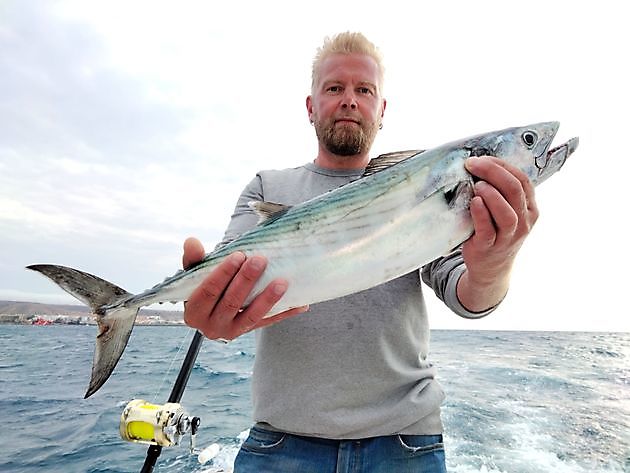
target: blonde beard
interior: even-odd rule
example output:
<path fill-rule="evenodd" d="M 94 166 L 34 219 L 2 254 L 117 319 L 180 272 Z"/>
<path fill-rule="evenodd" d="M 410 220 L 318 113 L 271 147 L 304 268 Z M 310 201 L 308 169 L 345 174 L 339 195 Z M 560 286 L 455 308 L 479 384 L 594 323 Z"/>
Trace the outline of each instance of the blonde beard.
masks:
<path fill-rule="evenodd" d="M 369 152 L 378 131 L 378 125 L 373 122 L 366 125 L 359 125 L 358 129 L 352 126 L 336 126 L 333 119 L 324 123 L 314 120 L 314 126 L 318 139 L 328 151 L 335 155 L 342 156 L 354 156 L 360 154 Z"/>

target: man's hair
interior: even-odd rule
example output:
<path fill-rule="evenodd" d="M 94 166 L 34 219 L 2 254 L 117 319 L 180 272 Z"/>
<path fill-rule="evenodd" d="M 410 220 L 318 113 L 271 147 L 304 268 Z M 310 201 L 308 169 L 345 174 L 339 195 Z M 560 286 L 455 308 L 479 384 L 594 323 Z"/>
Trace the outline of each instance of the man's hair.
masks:
<path fill-rule="evenodd" d="M 384 78 L 384 67 L 382 61 L 382 55 L 376 46 L 371 42 L 360 32 L 344 32 L 330 37 L 326 37 L 322 46 L 318 48 L 313 61 L 312 70 L 312 83 L 311 88 L 313 94 L 315 91 L 315 86 L 319 77 L 319 71 L 322 61 L 331 55 L 339 53 L 344 54 L 364 54 L 373 58 L 377 64 L 379 75 L 379 84 L 377 84 L 381 93 L 382 93 Z"/>

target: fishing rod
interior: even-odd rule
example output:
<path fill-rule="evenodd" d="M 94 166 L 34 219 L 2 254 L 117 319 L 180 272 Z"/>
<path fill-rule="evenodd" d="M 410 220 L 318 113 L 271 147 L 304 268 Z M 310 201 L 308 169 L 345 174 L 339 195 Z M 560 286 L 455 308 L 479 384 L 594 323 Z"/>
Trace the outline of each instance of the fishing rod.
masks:
<path fill-rule="evenodd" d="M 190 417 L 179 403 L 182 397 L 205 336 L 200 332 L 196 330 L 166 404 L 162 405 L 150 404 L 141 399 L 136 399 L 129 402 L 121 415 L 120 430 L 121 438 L 133 442 L 150 444 L 141 473 L 148 473 L 152 472 L 164 446 L 178 445 L 181 437 L 189 431 L 191 432 L 190 452 L 194 451 L 196 434 L 200 423 L 199 417 Z"/>
<path fill-rule="evenodd" d="M 179 403 L 182 397 L 202 344 L 204 336 L 201 332 L 196 330 L 188 350 L 168 399 L 168 403 Z M 162 450 L 162 445 L 151 445 L 148 449 L 144 464 L 140 473 L 151 473 Z M 191 431 L 191 453 L 194 449 L 194 439 L 200 423 L 199 417 L 193 417 L 188 420 Z M 187 428 L 182 434 L 186 432 Z"/>

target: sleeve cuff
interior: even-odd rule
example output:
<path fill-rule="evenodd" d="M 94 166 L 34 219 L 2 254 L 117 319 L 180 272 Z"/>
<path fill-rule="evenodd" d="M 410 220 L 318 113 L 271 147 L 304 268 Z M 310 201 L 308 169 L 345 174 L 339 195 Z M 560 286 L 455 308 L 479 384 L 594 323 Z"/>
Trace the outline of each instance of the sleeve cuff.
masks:
<path fill-rule="evenodd" d="M 494 311 L 500 303 L 490 308 L 480 312 L 471 312 L 462 305 L 457 296 L 457 285 L 466 268 L 463 264 L 462 264 L 452 270 L 446 286 L 445 295 L 445 301 L 448 307 L 454 312 L 461 317 L 469 319 L 478 319 L 486 316 Z"/>

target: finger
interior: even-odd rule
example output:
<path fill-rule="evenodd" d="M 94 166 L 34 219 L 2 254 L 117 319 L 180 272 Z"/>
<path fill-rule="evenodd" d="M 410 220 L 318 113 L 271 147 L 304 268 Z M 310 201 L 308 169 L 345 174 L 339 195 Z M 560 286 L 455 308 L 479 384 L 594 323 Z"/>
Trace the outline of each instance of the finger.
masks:
<path fill-rule="evenodd" d="M 231 283 L 225 291 L 214 310 L 213 316 L 219 317 L 227 322 L 233 320 L 242 308 L 258 280 L 262 276 L 267 264 L 266 258 L 259 256 L 254 256 L 247 259 L 241 267 Z"/>
<path fill-rule="evenodd" d="M 518 168 L 504 161 L 494 158 L 500 166 L 502 166 L 518 179 L 525 194 L 526 209 L 537 214 L 538 210 L 535 198 L 535 189 L 527 174 L 522 171 Z"/>
<path fill-rule="evenodd" d="M 215 268 L 190 295 L 186 304 L 184 316 L 187 324 L 197 328 L 207 324 L 209 317 L 223 294 L 241 268 L 246 259 L 243 253 L 237 252 L 230 255 Z"/>
<path fill-rule="evenodd" d="M 247 308 L 238 314 L 234 319 L 234 323 L 238 328 L 239 332 L 244 333 L 249 331 L 257 327 L 259 323 L 265 316 L 282 297 L 286 292 L 288 288 L 288 282 L 283 279 L 276 279 L 269 284 L 259 295 L 254 298 Z"/>
<path fill-rule="evenodd" d="M 493 156 L 475 156 L 466 159 L 465 164 L 466 169 L 473 174 L 479 177 L 488 177 L 489 173 L 491 173 L 495 165 L 499 166 L 516 176 L 522 181 L 529 180 L 528 176 L 519 168 L 500 158 Z"/>
<path fill-rule="evenodd" d="M 474 232 L 471 239 L 477 245 L 487 248 L 491 247 L 494 245 L 496 238 L 496 229 L 491 215 L 483 200 L 483 198 L 479 196 L 475 196 L 471 201 L 470 206 L 470 211 L 473 222 Z"/>
<path fill-rule="evenodd" d="M 187 270 L 188 268 L 202 259 L 205 255 L 205 251 L 203 246 L 201 242 L 195 238 L 191 237 L 185 240 L 183 247 L 184 253 L 182 258 L 183 268 Z"/>
<path fill-rule="evenodd" d="M 484 204 L 488 211 L 491 218 L 494 223 L 496 233 L 495 242 L 505 238 L 509 238 L 514 234 L 519 222 L 519 216 L 502 194 L 493 186 L 483 181 L 480 181 L 475 184 L 475 194 L 482 198 Z"/>
<path fill-rule="evenodd" d="M 297 315 L 307 312 L 311 308 L 307 305 L 305 306 L 294 308 L 267 318 L 263 318 L 257 325 L 255 328 L 259 328 L 267 326 Z"/>
<path fill-rule="evenodd" d="M 500 192 L 519 217 L 525 217 L 528 209 L 528 191 L 533 201 L 533 187 L 527 175 L 518 168 L 498 158 L 489 156 L 473 158 L 468 159 L 465 166 L 474 174 L 494 187 Z"/>
<path fill-rule="evenodd" d="M 525 231 L 529 231 L 538 218 L 539 213 L 535 196 L 535 189 L 533 184 L 526 173 L 512 164 L 495 157 L 491 158 L 493 162 L 507 171 L 519 181 L 521 187 L 514 185 L 511 196 L 508 200 L 519 216 L 519 222 Z M 509 191 L 506 191 L 506 196 L 509 195 Z"/>

